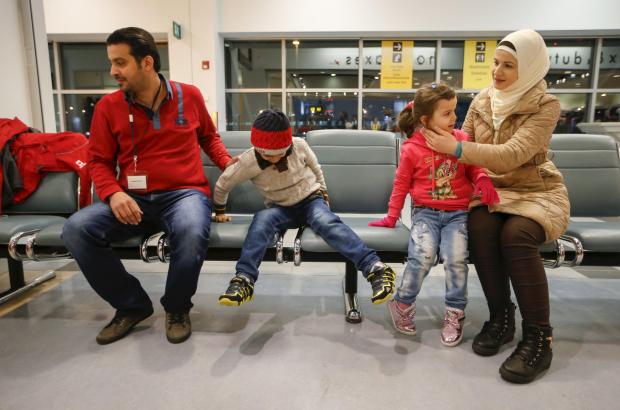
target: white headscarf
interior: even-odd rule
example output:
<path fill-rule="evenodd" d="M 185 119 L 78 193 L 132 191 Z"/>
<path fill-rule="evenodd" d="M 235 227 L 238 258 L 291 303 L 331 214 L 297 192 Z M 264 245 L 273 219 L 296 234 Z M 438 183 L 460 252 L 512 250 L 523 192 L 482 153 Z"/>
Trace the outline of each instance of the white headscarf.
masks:
<path fill-rule="evenodd" d="M 518 79 L 512 84 L 504 90 L 498 90 L 491 86 L 490 91 L 492 115 L 494 127 L 497 133 L 502 122 L 515 108 L 523 95 L 542 80 L 549 70 L 550 64 L 548 53 L 544 40 L 536 31 L 529 29 L 524 29 L 508 34 L 502 41 L 510 42 L 515 47 L 516 51 L 506 45 L 500 44 L 497 49 L 505 51 L 513 55 L 516 59 L 518 63 Z"/>

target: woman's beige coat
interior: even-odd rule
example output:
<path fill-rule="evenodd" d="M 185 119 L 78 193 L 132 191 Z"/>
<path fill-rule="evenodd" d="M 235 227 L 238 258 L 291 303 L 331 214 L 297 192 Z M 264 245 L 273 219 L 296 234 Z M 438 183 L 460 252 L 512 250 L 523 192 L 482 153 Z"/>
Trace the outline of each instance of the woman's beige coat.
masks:
<path fill-rule="evenodd" d="M 460 162 L 486 167 L 500 198 L 500 203 L 489 207 L 490 211 L 519 215 L 533 219 L 544 228 L 547 241 L 555 240 L 565 231 L 568 225 L 570 210 L 568 195 L 561 173 L 547 157 L 547 153 L 551 137 L 560 115 L 560 104 L 556 97 L 546 93 L 546 84 L 543 80 L 525 94 L 513 112 L 502 122 L 499 132 L 495 135 L 492 118 L 490 97 L 487 89 L 480 92 L 472 102 L 462 128 L 466 132 L 471 135 L 475 143 L 463 142 Z M 479 201 L 475 200 L 470 203 L 470 207 L 481 205 Z"/>

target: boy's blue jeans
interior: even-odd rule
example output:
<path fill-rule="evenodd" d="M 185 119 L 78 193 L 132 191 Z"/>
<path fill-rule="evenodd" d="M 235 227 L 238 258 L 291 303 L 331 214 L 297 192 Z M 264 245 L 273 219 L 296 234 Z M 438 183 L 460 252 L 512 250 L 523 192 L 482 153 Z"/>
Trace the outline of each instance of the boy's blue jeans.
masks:
<path fill-rule="evenodd" d="M 259 274 L 258 268 L 266 252 L 268 246 L 272 243 L 275 233 L 283 230 L 295 228 L 305 225 L 309 226 L 314 232 L 326 241 L 329 245 L 354 263 L 356 267 L 366 277 L 374 264 L 380 260 L 375 251 L 367 247 L 357 235 L 332 212 L 326 202 L 320 197 L 312 197 L 292 206 L 276 206 L 256 212 L 243 245 L 241 255 L 236 266 L 236 271 L 250 277 L 255 281 Z"/>
<path fill-rule="evenodd" d="M 137 225 L 126 225 L 117 220 L 108 203 L 96 203 L 81 210 L 71 216 L 64 226 L 62 236 L 67 248 L 75 259 L 90 284 L 99 295 L 118 310 L 151 309 L 152 302 L 136 278 L 127 272 L 120 259 L 110 246 L 111 242 L 120 242 L 136 235 L 149 235 L 162 230 L 166 232 L 171 251 L 170 262 L 164 294 L 160 302 L 168 313 L 186 313 L 192 306 L 191 297 L 195 294 L 200 270 L 207 253 L 211 219 L 211 202 L 201 191 L 189 189 L 172 190 L 141 195 L 128 193 L 136 201 L 143 213 L 142 221 Z"/>
<path fill-rule="evenodd" d="M 395 295 L 395 300 L 408 305 L 414 303 L 420 291 L 422 282 L 434 264 L 438 251 L 443 262 L 445 273 L 445 306 L 464 310 L 467 303 L 468 251 L 467 226 L 467 211 L 446 211 L 415 207 L 412 210 L 412 226 L 408 249 L 407 263 L 403 275 L 402 282 Z"/>

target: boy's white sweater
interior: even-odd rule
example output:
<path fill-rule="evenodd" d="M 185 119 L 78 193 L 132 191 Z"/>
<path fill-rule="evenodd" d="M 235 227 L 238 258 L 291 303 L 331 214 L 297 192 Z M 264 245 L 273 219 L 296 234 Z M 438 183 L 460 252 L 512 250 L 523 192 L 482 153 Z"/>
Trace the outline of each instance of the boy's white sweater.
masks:
<path fill-rule="evenodd" d="M 321 190 L 327 191 L 322 171 L 315 155 L 304 139 L 294 137 L 292 151 L 287 158 L 288 166 L 287 171 L 279 172 L 275 165 L 271 165 L 264 169 L 260 168 L 253 148 L 249 149 L 239 156 L 239 161 L 227 168 L 218 179 L 214 191 L 214 203 L 217 207 L 226 204 L 229 192 L 237 185 L 247 180 L 251 180 L 265 199 L 265 203 L 268 208 L 273 205 L 288 206 L 295 205 L 316 191 Z"/>

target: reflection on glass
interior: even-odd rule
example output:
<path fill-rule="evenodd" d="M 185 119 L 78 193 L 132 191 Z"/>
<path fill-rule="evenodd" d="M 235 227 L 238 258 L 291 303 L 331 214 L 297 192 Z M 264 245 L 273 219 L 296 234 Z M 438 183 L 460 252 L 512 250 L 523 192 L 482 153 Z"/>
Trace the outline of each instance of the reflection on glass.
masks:
<path fill-rule="evenodd" d="M 60 43 L 60 60 L 62 75 L 62 89 L 104 89 L 117 88 L 118 84 L 110 75 L 110 64 L 107 57 L 106 45 L 102 43 Z M 160 55 L 161 71 L 166 77 L 169 73 L 168 50 L 167 45 L 162 44 L 158 44 L 158 48 Z"/>
<path fill-rule="evenodd" d="M 577 124 L 585 120 L 586 114 L 587 116 L 589 94 L 554 94 L 559 99 L 561 106 L 561 113 L 556 127 L 553 133 L 579 133 L 583 132 L 577 127 Z"/>
<path fill-rule="evenodd" d="M 311 130 L 340 128 L 341 129 L 358 129 L 357 106 L 358 98 L 356 93 L 314 92 L 307 92 L 305 93 L 289 93 L 287 97 L 288 116 L 292 126 L 294 135 L 302 135 Z"/>
<path fill-rule="evenodd" d="M 603 88 L 620 88 L 620 39 L 603 39 L 602 53 L 600 62 L 599 81 L 598 87 Z"/>
<path fill-rule="evenodd" d="M 362 124 L 362 129 L 381 130 L 394 132 L 397 131 L 397 119 L 400 112 L 406 105 L 409 101 L 413 100 L 415 94 L 411 93 L 364 93 L 362 112 L 363 113 Z"/>
<path fill-rule="evenodd" d="M 436 46 L 436 41 L 414 41 L 413 54 L 413 81 L 410 87 L 416 89 L 426 83 L 430 83 L 435 80 Z M 363 52 L 363 88 L 380 88 L 381 64 L 381 40 L 365 40 Z"/>
<path fill-rule="evenodd" d="M 54 61 L 53 47 L 53 43 L 48 43 L 48 51 L 50 66 L 51 73 L 52 89 L 56 89 L 55 60 Z"/>
<path fill-rule="evenodd" d="M 549 88 L 563 89 L 567 89 L 589 88 L 591 84 L 592 59 L 594 40 L 546 40 L 550 61 L 550 69 L 545 79 Z"/>
<path fill-rule="evenodd" d="M 54 94 L 53 97 L 54 104 L 55 120 L 56 132 L 60 132 L 61 130 L 62 112 L 61 114 L 59 106 L 59 101 L 60 95 Z"/>
<path fill-rule="evenodd" d="M 620 93 L 599 93 L 596 98 L 595 121 L 608 122 L 616 122 L 620 121 Z"/>
<path fill-rule="evenodd" d="M 461 88 L 463 83 L 463 70 L 464 48 L 464 41 L 442 41 L 441 58 L 441 67 L 440 80 L 453 87 L 454 88 Z"/>
<path fill-rule="evenodd" d="M 469 93 L 467 94 L 457 94 L 457 105 L 455 111 L 457 118 L 455 125 L 455 128 L 460 129 L 464 121 L 468 110 L 472 101 L 476 94 L 474 93 Z"/>
<path fill-rule="evenodd" d="M 63 97 L 64 107 L 65 129 L 68 131 L 72 131 L 85 134 L 87 137 L 90 136 L 90 127 L 96 103 L 106 94 L 65 94 Z"/>
<path fill-rule="evenodd" d="M 286 68 L 287 88 L 358 88 L 358 60 L 359 52 L 358 41 L 354 40 L 340 41 L 325 41 L 295 40 L 286 42 Z"/>
<path fill-rule="evenodd" d="M 236 131 L 251 130 L 252 125 L 257 115 L 263 110 L 269 108 L 273 108 L 282 109 L 282 95 L 279 91 L 278 93 L 226 93 L 226 131 Z"/>
<path fill-rule="evenodd" d="M 250 42 L 251 41 L 232 41 L 226 40 L 225 45 L 226 88 L 281 88 L 281 41 L 276 41 Z"/>

